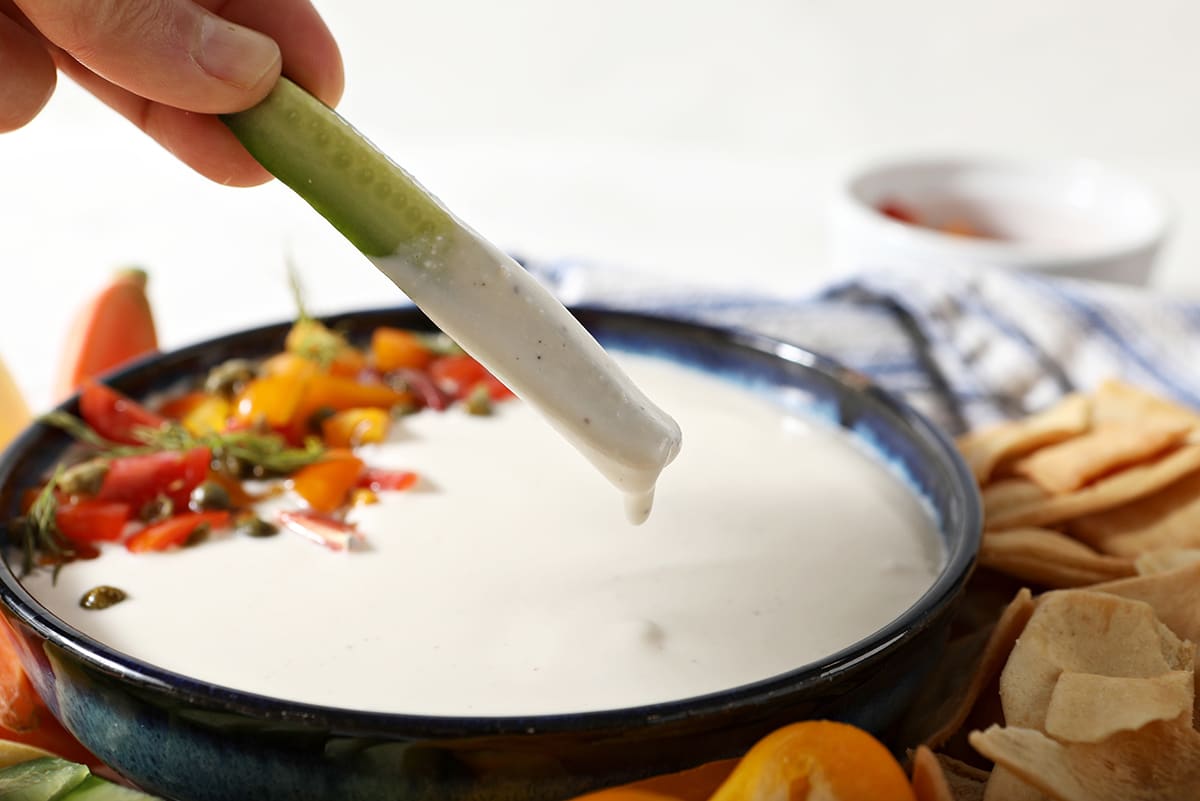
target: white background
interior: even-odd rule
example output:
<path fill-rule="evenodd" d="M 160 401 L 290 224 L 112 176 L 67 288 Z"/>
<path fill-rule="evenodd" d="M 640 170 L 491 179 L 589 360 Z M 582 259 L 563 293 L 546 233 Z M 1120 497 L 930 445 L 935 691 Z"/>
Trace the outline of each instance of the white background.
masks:
<path fill-rule="evenodd" d="M 1155 287 L 1200 299 L 1200 84 L 1200 5 L 1191 0 L 975 0 L 604 0 L 439 0 L 420 3 L 371 0 L 317 0 L 343 49 L 349 83 L 341 111 L 469 222 L 506 249 L 542 259 L 577 258 L 629 267 L 675 280 L 781 291 L 805 291 L 827 278 L 826 208 L 841 173 L 861 160 L 890 154 L 947 152 L 1100 159 L 1146 180 L 1173 200 L 1178 222 L 1154 280 Z M 243 191 L 211 185 L 172 160 L 120 118 L 65 81 L 42 115 L 26 128 L 0 139 L 0 353 L 36 408 L 48 404 L 53 370 L 68 318 L 115 266 L 133 262 L 147 267 L 163 345 L 167 347 L 291 314 L 283 267 L 289 256 L 303 273 L 317 312 L 397 302 L 397 291 L 297 199 L 278 185 Z"/>

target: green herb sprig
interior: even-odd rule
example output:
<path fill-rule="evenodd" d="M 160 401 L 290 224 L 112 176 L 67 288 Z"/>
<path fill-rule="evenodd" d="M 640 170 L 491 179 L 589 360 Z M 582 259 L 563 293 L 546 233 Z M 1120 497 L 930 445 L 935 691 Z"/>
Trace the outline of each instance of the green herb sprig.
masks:
<path fill-rule="evenodd" d="M 58 501 L 56 493 L 63 469 L 59 467 L 41 490 L 25 515 L 13 520 L 11 532 L 17 540 L 22 554 L 22 576 L 30 574 L 36 566 L 36 558 L 39 553 L 47 555 L 55 564 L 55 579 L 62 564 L 74 557 L 75 552 L 70 543 L 62 534 L 57 524 Z"/>
<path fill-rule="evenodd" d="M 327 451 L 318 438 L 310 436 L 300 448 L 290 446 L 283 437 L 273 432 L 239 431 L 195 435 L 179 424 L 171 422 L 159 428 L 137 427 L 133 435 L 145 444 L 137 446 L 123 445 L 102 437 L 83 420 L 67 412 L 56 410 L 41 416 L 41 422 L 64 430 L 78 441 L 95 449 L 101 458 L 113 458 L 167 451 L 185 451 L 204 446 L 211 451 L 215 464 L 222 465 L 233 459 L 245 467 L 256 477 L 272 477 L 285 476 L 321 459 Z"/>

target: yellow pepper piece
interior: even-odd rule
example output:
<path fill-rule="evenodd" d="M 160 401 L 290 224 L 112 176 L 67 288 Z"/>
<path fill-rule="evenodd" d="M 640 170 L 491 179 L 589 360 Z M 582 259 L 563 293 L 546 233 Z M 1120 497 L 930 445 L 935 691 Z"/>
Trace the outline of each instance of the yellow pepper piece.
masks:
<path fill-rule="evenodd" d="M 183 426 L 191 433 L 197 436 L 203 436 L 207 434 L 224 431 L 232 409 L 230 404 L 225 398 L 215 395 L 209 395 L 197 401 L 195 405 L 185 413 L 181 421 Z"/>
<path fill-rule="evenodd" d="M 31 422 L 31 416 L 28 406 L 14 381 L 2 362 L 0 362 L 0 448 L 5 447 L 21 431 Z"/>
<path fill-rule="evenodd" d="M 378 408 L 354 408 L 333 414 L 322 422 L 321 427 L 324 440 L 329 447 L 340 448 L 352 448 L 364 444 L 382 442 L 387 438 L 391 418 L 388 411 Z"/>

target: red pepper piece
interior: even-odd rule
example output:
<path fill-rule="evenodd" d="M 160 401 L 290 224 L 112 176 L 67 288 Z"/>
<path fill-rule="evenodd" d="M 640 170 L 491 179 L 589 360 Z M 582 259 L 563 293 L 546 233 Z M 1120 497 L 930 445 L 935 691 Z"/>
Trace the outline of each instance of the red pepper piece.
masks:
<path fill-rule="evenodd" d="M 231 515 L 229 511 L 219 510 L 178 515 L 148 526 L 135 534 L 126 541 L 126 549 L 135 553 L 166 550 L 184 545 L 197 529 L 204 525 L 214 528 L 227 527 L 230 523 Z"/>
<path fill-rule="evenodd" d="M 365 468 L 356 485 L 360 488 L 375 491 L 400 491 L 408 489 L 414 486 L 419 478 L 418 474 L 412 471 L 383 469 L 379 468 Z"/>
<path fill-rule="evenodd" d="M 114 442 L 133 445 L 142 444 L 134 432 L 141 427 L 156 429 L 167 423 L 165 418 L 151 411 L 130 398 L 107 386 L 94 381 L 88 381 L 82 387 L 79 403 L 80 415 L 87 424 L 101 436 Z"/>
<path fill-rule="evenodd" d="M 486 386 L 491 399 L 497 401 L 512 397 L 513 393 L 481 364 L 470 356 L 465 354 L 437 358 L 429 367 L 429 373 L 434 382 L 439 388 L 460 400 L 466 399 L 479 383 Z"/>
<path fill-rule="evenodd" d="M 208 473 L 212 455 L 208 448 L 201 447 L 184 452 L 167 451 L 143 455 L 123 457 L 112 459 L 97 496 L 97 500 L 124 502 L 138 510 L 161 494 L 171 500 L 177 510 L 185 508 L 192 490 L 204 480 Z"/>
<path fill-rule="evenodd" d="M 77 543 L 87 543 L 101 541 L 119 541 L 131 515 L 130 505 L 126 503 L 86 499 L 58 506 L 56 517 L 57 527 L 66 538 Z"/>

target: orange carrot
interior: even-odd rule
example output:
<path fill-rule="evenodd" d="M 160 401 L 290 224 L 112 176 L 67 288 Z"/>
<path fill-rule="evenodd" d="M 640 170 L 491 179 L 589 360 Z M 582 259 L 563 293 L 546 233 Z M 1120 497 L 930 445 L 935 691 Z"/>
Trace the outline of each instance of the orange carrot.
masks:
<path fill-rule="evenodd" d="M 139 269 L 124 269 L 117 272 L 105 287 L 78 312 L 69 331 L 59 367 L 55 390 L 59 398 L 73 393 L 85 379 L 95 377 L 137 357 L 155 351 L 158 345 L 153 315 L 146 293 L 147 274 Z"/>
<path fill-rule="evenodd" d="M 736 767 L 739 760 L 735 758 L 707 763 L 698 767 L 670 774 L 662 775 L 578 797 L 575 801 L 669 801 L 706 801 Z"/>
<path fill-rule="evenodd" d="M 16 648 L 16 634 L 5 620 L 0 619 L 0 739 L 21 743 L 43 749 L 70 760 L 96 766 L 102 764 L 56 720 L 40 699 L 22 668 Z"/>

